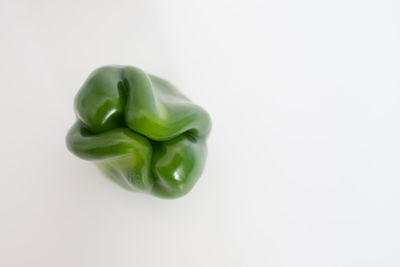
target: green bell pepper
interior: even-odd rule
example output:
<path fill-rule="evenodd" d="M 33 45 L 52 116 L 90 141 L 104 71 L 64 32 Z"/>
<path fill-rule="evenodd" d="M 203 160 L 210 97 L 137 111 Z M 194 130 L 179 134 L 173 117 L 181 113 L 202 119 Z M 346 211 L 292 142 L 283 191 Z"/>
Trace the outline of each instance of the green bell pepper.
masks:
<path fill-rule="evenodd" d="M 80 158 L 93 161 L 106 176 L 124 188 L 134 191 L 149 193 L 161 198 L 174 198 L 182 196 L 191 190 L 201 174 L 204 167 L 207 152 L 206 140 L 211 128 L 211 121 L 207 111 L 194 104 L 171 84 L 165 80 L 145 72 L 135 67 L 127 66 L 104 66 L 92 72 L 75 97 L 74 105 L 77 121 L 68 132 L 66 140 L 68 149 L 74 154 Z"/>

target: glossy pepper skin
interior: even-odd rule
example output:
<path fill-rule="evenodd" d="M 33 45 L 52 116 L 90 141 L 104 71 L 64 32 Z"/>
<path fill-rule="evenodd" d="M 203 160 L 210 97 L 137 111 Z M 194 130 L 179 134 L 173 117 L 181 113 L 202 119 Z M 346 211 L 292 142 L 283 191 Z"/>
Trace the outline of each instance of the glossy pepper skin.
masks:
<path fill-rule="evenodd" d="M 75 97 L 74 105 L 77 121 L 68 132 L 66 140 L 68 149 L 77 156 L 83 159 L 94 161 L 103 173 L 124 188 L 134 191 L 149 193 L 162 198 L 174 198 L 182 196 L 191 190 L 201 174 L 205 163 L 207 151 L 206 140 L 211 128 L 211 121 L 207 111 L 194 104 L 177 90 L 172 84 L 160 78 L 146 73 L 138 68 L 129 66 L 104 66 L 92 72 Z"/>

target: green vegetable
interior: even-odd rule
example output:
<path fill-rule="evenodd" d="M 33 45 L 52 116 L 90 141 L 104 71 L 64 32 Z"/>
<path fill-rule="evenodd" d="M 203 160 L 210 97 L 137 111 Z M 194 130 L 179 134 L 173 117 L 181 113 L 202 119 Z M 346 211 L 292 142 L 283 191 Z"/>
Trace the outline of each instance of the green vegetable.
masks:
<path fill-rule="evenodd" d="M 191 190 L 201 174 L 204 167 L 207 152 L 206 140 L 211 128 L 211 122 L 208 113 L 200 107 L 194 104 L 177 90 L 174 86 L 165 80 L 146 73 L 138 68 L 127 66 L 106 66 L 95 70 L 88 78 L 79 91 L 75 98 L 75 110 L 77 121 L 68 132 L 66 140 L 67 146 L 72 153 L 83 159 L 94 161 L 101 170 L 116 183 L 129 190 L 149 193 L 162 198 L 174 198 L 182 196 Z"/>

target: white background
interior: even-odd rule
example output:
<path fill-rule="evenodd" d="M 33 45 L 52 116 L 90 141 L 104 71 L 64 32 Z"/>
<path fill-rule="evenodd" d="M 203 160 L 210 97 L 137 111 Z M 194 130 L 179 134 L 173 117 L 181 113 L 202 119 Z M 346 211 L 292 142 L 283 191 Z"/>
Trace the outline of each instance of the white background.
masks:
<path fill-rule="evenodd" d="M 334 266 L 381 267 L 400 266 L 400 48 L 400 1 L 294 1 L 10 1 L 0 0 L 0 168 L 0 266 L 82 266 L 87 267 L 124 266 L 240 266 L 325 267 Z M 209 155 L 206 169 L 193 191 L 179 200 L 161 200 L 150 196 L 127 192 L 103 178 L 93 164 L 79 159 L 66 150 L 65 134 L 75 120 L 72 107 L 73 97 L 89 73 L 95 68 L 107 64 L 134 65 L 172 81 L 195 102 L 207 109 L 213 118 L 213 128 L 209 141 Z"/>

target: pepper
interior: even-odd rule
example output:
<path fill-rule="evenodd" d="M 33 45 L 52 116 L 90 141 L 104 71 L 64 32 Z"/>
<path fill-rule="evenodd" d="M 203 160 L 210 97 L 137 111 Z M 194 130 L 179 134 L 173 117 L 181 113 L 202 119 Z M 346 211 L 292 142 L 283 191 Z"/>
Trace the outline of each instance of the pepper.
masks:
<path fill-rule="evenodd" d="M 206 140 L 211 128 L 211 122 L 210 117 L 204 109 L 194 104 L 170 83 L 163 79 L 131 66 L 103 66 L 92 72 L 78 92 L 74 101 L 74 107 L 77 121 L 68 132 L 66 142 L 68 149 L 77 156 L 83 159 L 93 161 L 106 176 L 121 186 L 132 191 L 148 193 L 163 198 L 176 198 L 188 193 L 193 187 L 201 174 L 203 170 L 207 154 Z"/>

